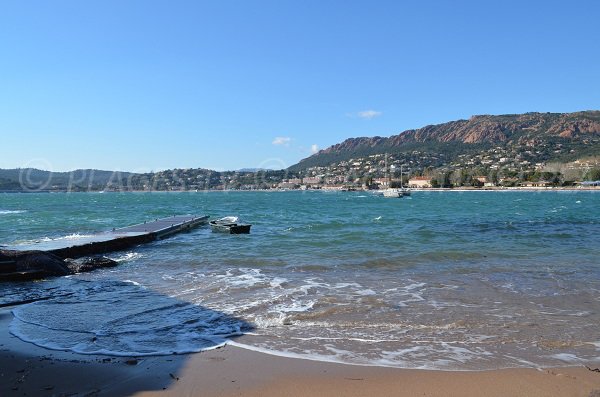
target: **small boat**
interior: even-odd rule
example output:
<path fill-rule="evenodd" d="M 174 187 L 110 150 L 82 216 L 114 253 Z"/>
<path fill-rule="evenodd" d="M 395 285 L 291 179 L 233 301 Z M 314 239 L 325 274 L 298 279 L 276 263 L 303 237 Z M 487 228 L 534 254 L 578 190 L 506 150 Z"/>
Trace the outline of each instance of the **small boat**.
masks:
<path fill-rule="evenodd" d="M 391 188 L 383 190 L 383 197 L 390 198 L 402 198 L 404 194 L 403 193 L 400 189 L 394 189 Z"/>
<path fill-rule="evenodd" d="M 250 233 L 251 224 L 238 224 L 239 217 L 229 216 L 215 220 L 209 222 L 214 232 L 220 232 L 230 234 L 246 234 Z"/>
<path fill-rule="evenodd" d="M 385 159 L 385 170 L 386 176 L 388 183 L 389 188 L 382 190 L 380 194 L 381 194 L 386 198 L 401 198 L 405 195 L 404 190 L 405 190 L 402 185 L 402 181 L 403 175 L 402 164 L 400 171 L 400 188 L 392 188 L 392 179 L 389 174 L 388 161 L 388 157 L 386 152 Z M 409 191 L 406 195 L 410 195 Z M 394 167 L 393 164 L 390 168 Z"/>
<path fill-rule="evenodd" d="M 404 196 L 409 196 L 411 195 L 411 191 L 409 188 L 403 187 L 402 183 L 403 175 L 404 175 L 403 171 L 403 167 L 401 164 L 400 171 L 401 176 L 400 181 L 400 186 L 399 190 L 401 195 Z"/>

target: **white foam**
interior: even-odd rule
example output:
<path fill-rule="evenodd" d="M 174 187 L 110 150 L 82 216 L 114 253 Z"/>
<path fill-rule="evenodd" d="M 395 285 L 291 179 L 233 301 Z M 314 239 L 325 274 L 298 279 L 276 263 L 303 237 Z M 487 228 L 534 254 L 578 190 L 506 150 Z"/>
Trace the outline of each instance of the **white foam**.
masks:
<path fill-rule="evenodd" d="M 354 282 L 352 283 L 336 283 L 334 287 L 333 288 L 337 289 L 341 289 L 349 287 L 355 287 L 359 288 L 363 287 L 359 284 Z"/>
<path fill-rule="evenodd" d="M 28 212 L 25 210 L 0 210 L 0 215 L 17 214 Z"/>
<path fill-rule="evenodd" d="M 278 327 L 284 325 L 286 318 L 283 314 L 278 315 L 280 316 L 274 317 L 259 317 L 255 318 L 253 322 L 257 328 L 262 329 L 266 329 L 274 327 Z"/>
<path fill-rule="evenodd" d="M 225 278 L 228 286 L 243 287 L 252 287 L 258 284 L 266 283 L 268 278 L 261 273 L 260 269 L 246 268 L 241 268 L 237 269 L 242 274 L 234 275 L 232 269 L 228 269 L 224 275 L 216 277 Z"/>
<path fill-rule="evenodd" d="M 278 277 L 274 277 L 270 282 L 270 286 L 274 288 L 282 288 L 282 284 L 288 281 L 286 278 Z"/>
<path fill-rule="evenodd" d="M 334 356 L 330 356 L 315 354 L 303 354 L 280 350 L 274 350 L 241 343 L 233 341 L 230 341 L 226 344 L 228 345 L 252 351 L 258 352 L 275 356 L 308 360 L 313 361 L 340 363 L 349 365 L 368 366 L 387 366 L 385 365 L 380 365 L 373 363 L 359 363 L 344 361 Z"/>
<path fill-rule="evenodd" d="M 465 369 L 456 369 L 454 366 L 455 362 L 451 360 L 437 360 L 430 364 L 418 364 L 413 359 L 399 360 L 400 356 L 408 355 L 411 353 L 420 353 L 426 348 L 418 346 L 392 352 L 384 352 L 383 357 L 375 359 L 370 359 L 357 355 L 351 351 L 336 348 L 330 345 L 326 346 L 327 350 L 332 352 L 332 355 L 328 355 L 311 352 L 298 353 L 285 350 L 279 350 L 251 345 L 234 341 L 228 341 L 228 345 L 275 356 L 323 362 L 338 363 L 357 366 L 373 367 L 407 368 L 416 369 L 439 370 L 446 370 L 449 368 L 460 371 Z"/>
<path fill-rule="evenodd" d="M 538 370 L 542 368 L 537 364 L 528 360 L 513 356 L 509 355 L 506 355 L 507 358 L 514 360 L 514 361 L 524 365 L 526 367 L 527 367 L 538 369 Z"/>
<path fill-rule="evenodd" d="M 560 353 L 556 354 L 550 355 L 550 357 L 569 363 L 577 363 L 582 362 L 580 358 L 573 354 L 567 353 Z"/>
<path fill-rule="evenodd" d="M 129 252 L 112 259 L 118 262 L 127 262 L 139 259 L 143 257 L 143 255 L 139 253 L 133 252 Z"/>
<path fill-rule="evenodd" d="M 408 291 L 414 289 L 422 287 L 426 285 L 425 283 L 421 282 L 420 283 L 416 283 L 410 284 L 402 288 Z"/>
<path fill-rule="evenodd" d="M 309 310 L 313 307 L 316 302 L 315 299 L 304 303 L 297 301 L 293 301 L 287 304 L 276 305 L 273 310 L 276 312 L 281 312 L 285 313 L 294 312 L 304 312 Z"/>
<path fill-rule="evenodd" d="M 376 293 L 374 290 L 370 289 L 363 289 L 365 290 L 360 290 L 356 292 L 359 295 L 365 296 L 369 296 L 376 295 Z"/>
<path fill-rule="evenodd" d="M 294 340 L 309 341 L 313 340 L 326 341 L 354 341 L 364 343 L 380 343 L 399 342 L 399 339 L 373 339 L 350 337 L 321 337 L 315 336 L 313 337 L 289 337 Z"/>
<path fill-rule="evenodd" d="M 29 244 L 43 242 L 61 241 L 66 240 L 71 240 L 86 239 L 94 237 L 94 235 L 88 235 L 82 234 L 75 233 L 60 237 L 53 237 L 55 238 L 47 237 L 43 237 L 38 239 L 32 240 L 28 240 L 18 241 L 17 245 Z"/>
<path fill-rule="evenodd" d="M 61 237 L 56 238 L 53 240 L 75 240 L 79 239 L 88 238 L 94 237 L 94 235 L 88 235 L 76 233 L 75 233 Z"/>

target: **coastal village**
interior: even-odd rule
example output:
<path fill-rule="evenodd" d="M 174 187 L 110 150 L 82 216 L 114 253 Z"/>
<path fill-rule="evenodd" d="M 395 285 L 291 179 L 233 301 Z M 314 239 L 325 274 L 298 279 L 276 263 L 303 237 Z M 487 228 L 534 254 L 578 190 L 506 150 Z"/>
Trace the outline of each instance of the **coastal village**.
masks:
<path fill-rule="evenodd" d="M 435 155 L 416 151 L 408 154 L 394 155 L 379 154 L 338 162 L 325 167 L 311 167 L 301 171 L 274 170 L 263 170 L 252 172 L 220 172 L 202 169 L 176 169 L 149 174 L 133 175 L 128 183 L 107 187 L 111 190 L 130 189 L 144 191 L 245 190 L 374 190 L 402 186 L 417 189 L 461 188 L 466 189 L 573 188 L 594 188 L 600 186 L 600 158 L 592 157 L 567 163 L 535 163 L 526 149 L 521 155 L 509 157 L 503 148 L 498 147 L 472 156 L 461 155 L 458 162 L 443 163 L 443 154 Z"/>
<path fill-rule="evenodd" d="M 527 113 L 519 115 L 483 115 L 405 131 L 397 135 L 351 138 L 322 150 L 284 169 L 243 169 L 235 171 L 220 171 L 202 168 L 180 168 L 141 173 L 81 169 L 70 172 L 51 172 L 31 168 L 17 169 L 0 169 L 0 191 L 12 192 L 61 191 L 164 191 L 251 190 L 374 190 L 402 187 L 417 189 L 550 189 L 597 188 L 600 180 L 600 110 L 570 113 Z"/>
<path fill-rule="evenodd" d="M 90 170 L 83 176 L 60 175 L 48 172 L 46 177 L 39 176 L 39 181 L 30 178 L 27 169 L 23 169 L 20 177 L 12 179 L 0 178 L 0 191 L 23 191 L 27 192 L 44 191 L 154 191 L 257 190 L 374 190 L 401 187 L 420 189 L 564 189 L 582 188 L 591 189 L 600 188 L 600 157 L 590 157 L 569 162 L 535 162 L 535 153 L 525 150 L 522 154 L 510 157 L 502 147 L 472 155 L 459 155 L 456 161 L 444 162 L 444 155 L 416 151 L 398 154 L 379 154 L 350 159 L 325 166 L 314 166 L 299 171 L 283 170 L 217 171 L 199 168 L 176 169 L 140 174 L 115 172 L 98 180 L 99 171 Z M 23 180 L 30 182 L 25 187 L 21 184 Z"/>

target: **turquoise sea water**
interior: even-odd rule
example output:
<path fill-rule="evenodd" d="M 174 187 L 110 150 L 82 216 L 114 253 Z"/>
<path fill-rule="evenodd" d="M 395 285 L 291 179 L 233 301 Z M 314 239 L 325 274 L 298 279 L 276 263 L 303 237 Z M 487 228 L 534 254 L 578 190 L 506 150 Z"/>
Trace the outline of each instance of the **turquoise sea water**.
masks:
<path fill-rule="evenodd" d="M 414 192 L 411 198 L 389 199 L 362 192 L 261 192 L 0 194 L 0 245 L 22 244 L 43 239 L 68 239 L 173 214 L 237 215 L 254 226 L 250 235 L 231 236 L 211 232 L 208 226 L 162 241 L 109 255 L 122 263 L 116 268 L 36 283 L 1 285 L 0 301 L 50 295 L 56 298 L 15 308 L 11 331 L 20 338 L 48 348 L 125 355 L 199 351 L 226 343 L 277 354 L 332 361 L 415 368 L 464 369 L 585 364 L 596 365 L 600 362 L 600 244 L 599 193 L 591 192 Z"/>

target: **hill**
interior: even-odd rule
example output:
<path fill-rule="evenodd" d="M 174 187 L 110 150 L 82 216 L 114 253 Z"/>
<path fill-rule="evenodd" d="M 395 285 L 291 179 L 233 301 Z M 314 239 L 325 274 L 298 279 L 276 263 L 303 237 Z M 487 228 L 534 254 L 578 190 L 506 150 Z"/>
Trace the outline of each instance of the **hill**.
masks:
<path fill-rule="evenodd" d="M 324 167 L 351 159 L 380 154 L 399 154 L 407 155 L 414 151 L 431 155 L 444 154 L 438 163 L 424 165 L 429 166 L 439 166 L 455 161 L 461 156 L 468 156 L 495 147 L 503 148 L 507 155 L 516 154 L 524 147 L 533 147 L 541 149 L 531 161 L 536 162 L 559 161 L 571 161 L 584 156 L 600 155 L 600 111 L 583 111 L 574 113 L 530 113 L 510 115 L 482 115 L 474 116 L 467 120 L 459 120 L 405 131 L 399 134 L 388 137 L 367 137 L 351 138 L 318 152 L 288 169 L 298 171 L 313 167 Z"/>
<path fill-rule="evenodd" d="M 7 191 L 68 190 L 73 191 L 102 189 L 112 184 L 117 185 L 122 184 L 123 180 L 129 177 L 131 174 L 127 172 L 118 172 L 89 169 L 81 169 L 68 172 L 55 172 L 47 171 L 31 168 L 17 168 L 15 169 L 0 169 L 0 190 Z"/>

